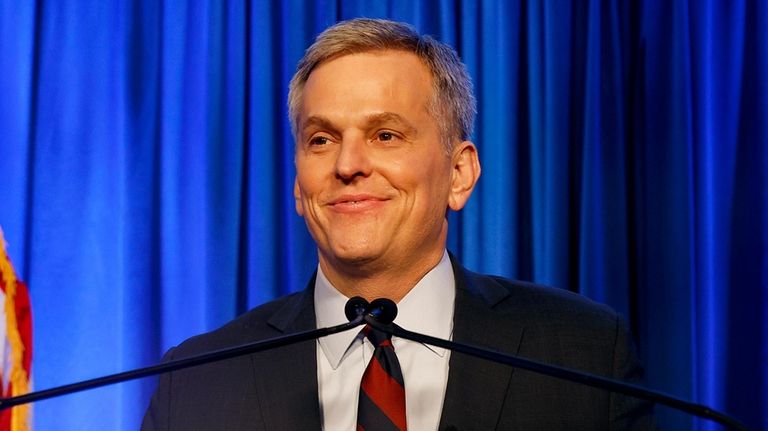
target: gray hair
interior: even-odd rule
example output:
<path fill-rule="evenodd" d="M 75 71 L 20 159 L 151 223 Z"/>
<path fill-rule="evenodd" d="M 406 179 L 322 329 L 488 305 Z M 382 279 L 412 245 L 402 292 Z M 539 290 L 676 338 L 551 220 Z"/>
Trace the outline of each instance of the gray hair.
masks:
<path fill-rule="evenodd" d="M 308 48 L 299 62 L 289 87 L 288 102 L 289 115 L 294 139 L 298 138 L 298 127 L 299 111 L 305 84 L 313 70 L 324 61 L 350 54 L 379 50 L 400 50 L 413 53 L 422 60 L 429 69 L 433 78 L 433 95 L 426 108 L 436 120 L 444 143 L 449 150 L 456 142 L 470 139 L 473 128 L 476 106 L 471 80 L 465 66 L 451 47 L 428 36 L 422 36 L 410 25 L 392 21 L 379 19 L 357 18 L 335 24 L 318 35 L 314 43 Z"/>

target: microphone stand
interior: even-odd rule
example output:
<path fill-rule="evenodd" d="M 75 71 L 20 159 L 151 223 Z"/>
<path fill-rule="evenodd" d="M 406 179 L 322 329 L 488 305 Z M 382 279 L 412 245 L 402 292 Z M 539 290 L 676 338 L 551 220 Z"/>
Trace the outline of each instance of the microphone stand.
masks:
<path fill-rule="evenodd" d="M 393 323 L 385 324 L 378 320 L 376 315 L 366 314 L 364 318 L 366 323 L 379 330 L 397 337 L 420 343 L 427 344 L 466 354 L 522 369 L 549 376 L 627 395 L 661 404 L 701 417 L 715 421 L 731 429 L 739 431 L 747 431 L 746 426 L 734 418 L 703 405 L 689 402 L 663 393 L 620 381 L 563 367 L 548 364 L 462 343 L 442 339 L 409 331 Z"/>
<path fill-rule="evenodd" d="M 348 330 L 361 325 L 365 322 L 362 315 L 358 316 L 349 322 L 330 327 L 304 331 L 297 333 L 222 349 L 142 368 L 78 382 L 8 398 L 0 398 L 0 411 L 19 405 L 95 388 L 121 382 L 159 374 L 232 358 L 314 339 Z"/>
<path fill-rule="evenodd" d="M 466 344 L 446 340 L 405 330 L 392 322 L 397 313 L 397 306 L 390 300 L 377 299 L 369 305 L 363 298 L 351 298 L 344 310 L 350 322 L 330 327 L 315 329 L 222 349 L 133 370 L 78 382 L 8 398 L 0 398 L 0 411 L 16 406 L 117 383 L 183 369 L 310 340 L 349 330 L 366 323 L 372 327 L 389 334 L 412 341 L 439 347 L 542 374 L 659 403 L 698 416 L 712 420 L 736 431 L 747 431 L 746 427 L 736 419 L 703 405 L 692 403 L 669 395 L 617 380 L 565 368 Z"/>

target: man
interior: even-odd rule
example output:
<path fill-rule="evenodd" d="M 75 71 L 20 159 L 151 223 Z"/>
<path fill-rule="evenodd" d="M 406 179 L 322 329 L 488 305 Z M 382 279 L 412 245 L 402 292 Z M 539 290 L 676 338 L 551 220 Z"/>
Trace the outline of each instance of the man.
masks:
<path fill-rule="evenodd" d="M 470 273 L 446 253 L 447 210 L 459 211 L 466 203 L 481 173 L 476 148 L 469 140 L 476 106 L 467 72 L 452 49 L 397 22 L 361 19 L 336 24 L 320 35 L 301 60 L 290 87 L 289 108 L 295 141 L 296 177 L 294 191 L 297 213 L 303 217 L 318 247 L 319 268 L 306 290 L 258 307 L 218 330 L 189 340 L 165 355 L 170 360 L 215 349 L 345 322 L 344 305 L 349 297 L 389 298 L 398 303 L 399 313 L 395 322 L 407 329 L 616 378 L 636 380 L 641 373 L 624 325 L 611 310 L 569 292 Z M 298 429 L 355 430 L 370 401 L 362 389 L 371 357 L 379 352 L 365 335 L 355 330 L 308 342 L 164 375 L 145 418 L 144 430 L 287 430 Z M 635 400 L 396 338 L 391 341 L 404 388 L 404 413 L 410 430 L 449 429 L 592 430 L 647 429 L 653 426 L 649 406 Z M 396 429 L 397 420 L 389 415 L 386 429 Z"/>

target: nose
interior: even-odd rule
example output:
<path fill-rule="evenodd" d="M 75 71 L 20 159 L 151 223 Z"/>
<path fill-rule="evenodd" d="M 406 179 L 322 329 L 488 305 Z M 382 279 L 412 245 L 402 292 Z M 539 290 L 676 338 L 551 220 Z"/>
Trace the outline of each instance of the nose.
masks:
<path fill-rule="evenodd" d="M 363 137 L 347 137 L 341 143 L 335 166 L 336 176 L 344 182 L 350 182 L 359 177 L 366 177 L 370 175 L 371 169 L 370 149 Z"/>

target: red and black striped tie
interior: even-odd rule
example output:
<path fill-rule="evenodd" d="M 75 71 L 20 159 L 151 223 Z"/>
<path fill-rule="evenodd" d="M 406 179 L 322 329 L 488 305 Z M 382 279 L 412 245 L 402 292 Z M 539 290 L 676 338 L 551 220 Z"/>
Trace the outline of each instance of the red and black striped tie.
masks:
<path fill-rule="evenodd" d="M 375 348 L 373 356 L 366 369 L 362 378 L 359 399 L 357 426 L 357 431 L 371 431 L 406 430 L 406 415 L 404 382 L 399 362 L 395 354 L 390 335 L 366 326 L 363 331 Z"/>

